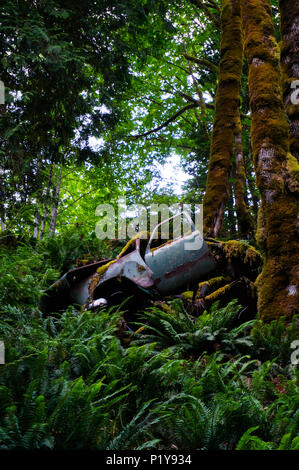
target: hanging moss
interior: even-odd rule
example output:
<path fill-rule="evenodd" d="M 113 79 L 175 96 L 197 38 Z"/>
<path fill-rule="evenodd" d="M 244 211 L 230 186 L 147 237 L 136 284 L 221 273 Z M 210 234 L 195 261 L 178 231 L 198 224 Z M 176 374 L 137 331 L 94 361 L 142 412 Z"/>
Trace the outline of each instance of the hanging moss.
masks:
<path fill-rule="evenodd" d="M 229 262 L 235 260 L 244 265 L 249 265 L 250 267 L 254 267 L 261 264 L 261 255 L 256 249 L 245 242 L 232 240 L 227 242 L 223 243 L 223 247 L 226 258 Z"/>
<path fill-rule="evenodd" d="M 215 111 L 208 174 L 207 179 L 206 192 L 203 203 L 204 207 L 204 233 L 208 236 L 218 236 L 221 227 L 225 206 L 229 192 L 229 179 L 232 163 L 235 130 L 237 125 L 236 118 L 240 102 L 240 91 L 243 57 L 243 42 L 241 26 L 240 9 L 240 0 L 223 0 L 222 4 L 221 23 L 222 38 L 221 43 L 221 58 L 220 62 L 218 86 L 215 103 Z"/>
<path fill-rule="evenodd" d="M 245 33 L 245 52 L 249 67 L 249 86 L 252 121 L 251 133 L 252 137 L 253 157 L 257 183 L 261 196 L 261 215 L 258 221 L 264 223 L 260 231 L 265 251 L 265 261 L 263 269 L 256 282 L 258 289 L 258 309 L 260 317 L 265 321 L 269 321 L 283 315 L 288 318 L 299 311 L 299 254 L 298 231 L 298 194 L 289 190 L 289 182 L 292 176 L 288 168 L 290 164 L 289 154 L 288 125 L 284 112 L 281 88 L 281 79 L 279 59 L 279 50 L 275 38 L 270 0 L 241 0 L 242 19 Z"/>

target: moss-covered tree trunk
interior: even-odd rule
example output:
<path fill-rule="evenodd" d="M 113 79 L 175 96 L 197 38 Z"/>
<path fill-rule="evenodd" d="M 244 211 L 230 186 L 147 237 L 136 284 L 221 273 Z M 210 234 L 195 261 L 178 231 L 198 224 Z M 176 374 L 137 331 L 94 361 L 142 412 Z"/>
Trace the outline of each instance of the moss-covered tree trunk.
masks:
<path fill-rule="evenodd" d="M 286 111 L 290 121 L 290 148 L 291 152 L 299 162 L 299 92 L 295 90 L 299 88 L 299 0 L 280 0 L 281 24 L 282 43 L 281 44 L 281 62 L 283 74 L 283 97 Z"/>
<path fill-rule="evenodd" d="M 229 177 L 231 169 L 234 145 L 234 138 L 236 126 L 236 116 L 239 109 L 240 101 L 240 87 L 242 70 L 243 52 L 242 36 L 240 12 L 240 0 L 223 0 L 222 4 L 221 23 L 221 30 L 222 34 L 221 45 L 221 57 L 219 71 L 218 87 L 216 97 L 215 112 L 208 173 L 207 180 L 206 192 L 203 203 L 204 207 L 204 231 L 207 236 L 212 236 L 217 237 L 221 228 L 225 207 L 229 193 Z"/>
<path fill-rule="evenodd" d="M 260 317 L 265 321 L 277 318 L 283 315 L 289 318 L 299 311 L 299 266 L 298 219 L 298 195 L 294 184 L 295 168 L 290 174 L 288 154 L 289 149 L 288 126 L 284 111 L 281 88 L 280 57 L 279 49 L 275 39 L 270 0 L 241 0 L 242 19 L 245 33 L 245 52 L 249 66 L 249 82 L 250 102 L 252 117 L 252 127 L 251 131 L 254 163 L 258 189 L 261 195 L 261 204 L 263 216 L 263 237 L 265 248 L 265 260 L 263 269 L 257 281 L 258 293 L 258 308 Z"/>

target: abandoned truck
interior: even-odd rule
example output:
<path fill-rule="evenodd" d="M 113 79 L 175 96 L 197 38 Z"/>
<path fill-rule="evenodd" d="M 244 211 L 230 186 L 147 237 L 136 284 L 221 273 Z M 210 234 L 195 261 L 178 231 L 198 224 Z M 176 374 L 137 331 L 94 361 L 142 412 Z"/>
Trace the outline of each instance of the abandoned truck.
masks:
<path fill-rule="evenodd" d="M 135 307 L 147 299 L 158 299 L 162 300 L 167 296 L 182 293 L 188 290 L 190 300 L 197 305 L 199 313 L 213 302 L 230 293 L 240 298 L 240 291 L 246 296 L 245 303 L 252 311 L 255 300 L 253 281 L 256 279 L 262 260 L 258 252 L 246 243 L 237 241 L 221 242 L 211 239 L 204 239 L 199 231 L 193 225 L 190 233 L 157 246 L 153 246 L 156 240 L 155 236 L 161 225 L 172 220 L 175 216 L 157 225 L 148 239 L 143 238 L 144 233 L 140 232 L 126 245 L 118 256 L 112 260 L 104 260 L 73 269 L 65 274 L 46 291 L 41 303 L 41 310 L 45 312 L 56 312 L 72 304 L 81 305 L 88 309 L 119 304 L 127 298 L 131 296 L 131 306 Z"/>

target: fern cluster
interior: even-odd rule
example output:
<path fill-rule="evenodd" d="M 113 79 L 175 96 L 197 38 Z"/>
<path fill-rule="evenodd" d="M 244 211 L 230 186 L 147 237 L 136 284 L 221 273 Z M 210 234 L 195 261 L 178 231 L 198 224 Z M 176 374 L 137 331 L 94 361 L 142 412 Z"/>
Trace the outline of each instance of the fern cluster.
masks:
<path fill-rule="evenodd" d="M 142 335 L 135 335 L 137 345 L 141 344 L 155 342 L 159 349 L 167 348 L 178 349 L 190 355 L 197 355 L 205 351 L 213 352 L 219 348 L 223 351 L 234 353 L 241 353 L 252 346 L 252 342 L 249 335 L 249 331 L 254 322 L 247 322 L 235 328 L 234 324 L 237 319 L 240 307 L 235 300 L 223 308 L 219 308 L 217 303 L 213 305 L 209 313 L 205 312 L 200 316 L 196 318 L 191 317 L 185 309 L 181 300 L 177 299 L 164 305 L 160 308 L 156 307 L 147 310 L 141 317 L 144 323 L 137 323 L 138 326 L 146 325 Z"/>

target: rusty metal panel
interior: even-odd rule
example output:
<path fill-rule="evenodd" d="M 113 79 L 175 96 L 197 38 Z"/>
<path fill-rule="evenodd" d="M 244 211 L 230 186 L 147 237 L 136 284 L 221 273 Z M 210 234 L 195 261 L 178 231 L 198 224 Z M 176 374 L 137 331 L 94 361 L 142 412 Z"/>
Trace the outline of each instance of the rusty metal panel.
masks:
<path fill-rule="evenodd" d="M 188 285 L 199 281 L 216 268 L 216 261 L 211 254 L 207 245 L 204 241 L 199 231 L 195 231 L 187 235 L 155 249 L 147 250 L 145 257 L 145 261 L 153 273 L 153 277 L 156 287 L 161 293 L 166 294 L 174 292 Z M 197 243 L 197 246 L 202 246 L 198 249 L 192 250 L 185 249 L 188 243 L 190 247 L 190 243 Z"/>
<path fill-rule="evenodd" d="M 140 254 L 139 250 L 134 250 L 134 251 L 122 257 L 114 263 L 111 264 L 101 278 L 101 279 L 95 289 L 96 290 L 100 284 L 107 282 L 110 279 L 123 277 L 128 279 L 133 282 L 138 286 L 144 289 L 148 289 L 154 286 L 154 282 L 152 278 L 152 272 L 146 264 Z M 99 292 L 97 289 L 97 294 Z"/>
<path fill-rule="evenodd" d="M 72 269 L 66 273 L 46 290 L 45 293 L 41 299 L 40 305 L 40 309 L 45 312 L 53 311 L 57 311 L 65 308 L 69 305 L 74 303 L 82 305 L 87 301 L 89 293 L 88 289 L 90 281 L 97 269 L 111 260 L 107 259 L 101 261 L 89 264 L 88 265 Z"/>

